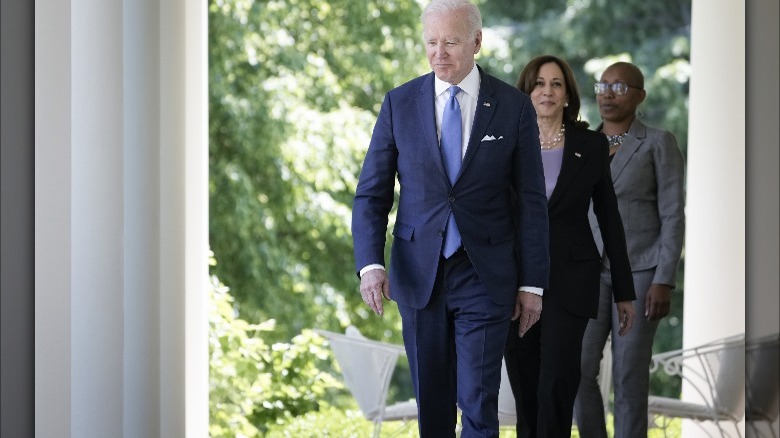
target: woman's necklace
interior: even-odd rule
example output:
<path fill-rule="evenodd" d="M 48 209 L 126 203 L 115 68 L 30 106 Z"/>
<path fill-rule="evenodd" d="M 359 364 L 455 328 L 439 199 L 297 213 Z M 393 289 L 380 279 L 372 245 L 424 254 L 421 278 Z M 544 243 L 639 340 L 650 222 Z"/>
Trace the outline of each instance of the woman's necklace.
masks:
<path fill-rule="evenodd" d="M 543 141 L 540 134 L 540 141 L 541 149 L 547 150 L 551 149 L 556 145 L 563 139 L 565 132 L 565 125 L 562 123 L 559 131 L 557 135 L 552 139 L 548 141 Z"/>
<path fill-rule="evenodd" d="M 617 149 L 622 143 L 624 139 L 627 135 L 627 131 L 623 133 L 614 135 L 607 135 L 607 139 L 608 139 L 610 151 L 613 151 Z"/>

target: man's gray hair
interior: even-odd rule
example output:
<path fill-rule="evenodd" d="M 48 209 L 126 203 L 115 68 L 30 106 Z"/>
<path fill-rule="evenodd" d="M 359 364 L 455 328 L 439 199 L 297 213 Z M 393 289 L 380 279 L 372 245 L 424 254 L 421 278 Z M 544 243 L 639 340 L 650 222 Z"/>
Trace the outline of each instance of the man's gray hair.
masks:
<path fill-rule="evenodd" d="M 423 22 L 428 14 L 433 13 L 444 13 L 444 14 L 463 9 L 467 15 L 468 29 L 471 36 L 475 37 L 478 32 L 482 30 L 482 21 L 481 14 L 477 6 L 473 4 L 468 0 L 432 0 L 425 8 L 420 17 Z"/>

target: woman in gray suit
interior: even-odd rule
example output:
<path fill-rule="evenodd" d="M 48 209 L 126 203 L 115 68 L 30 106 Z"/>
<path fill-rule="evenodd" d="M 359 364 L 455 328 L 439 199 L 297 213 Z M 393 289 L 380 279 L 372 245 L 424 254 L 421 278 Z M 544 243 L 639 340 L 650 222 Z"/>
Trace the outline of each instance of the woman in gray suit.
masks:
<path fill-rule="evenodd" d="M 647 126 L 636 117 L 636 109 L 646 97 L 643 74 L 634 64 L 619 62 L 608 67 L 594 87 L 603 124 L 598 128 L 609 138 L 611 161 L 610 168 L 624 229 L 637 298 L 637 318 L 630 333 L 621 337 L 615 337 L 620 321 L 610 300 L 613 287 L 610 276 L 611 261 L 603 257 L 601 280 L 601 293 L 598 319 L 589 321 L 582 347 L 582 374 L 575 409 L 575 419 L 582 438 L 607 437 L 603 405 L 597 379 L 603 349 L 608 335 L 612 332 L 614 401 L 614 437 L 619 438 L 646 437 L 649 382 L 649 366 L 654 338 L 660 319 L 668 315 L 684 238 L 684 159 L 674 136 L 668 131 Z M 591 217 L 593 233 L 598 243 L 600 235 L 597 222 Z"/>

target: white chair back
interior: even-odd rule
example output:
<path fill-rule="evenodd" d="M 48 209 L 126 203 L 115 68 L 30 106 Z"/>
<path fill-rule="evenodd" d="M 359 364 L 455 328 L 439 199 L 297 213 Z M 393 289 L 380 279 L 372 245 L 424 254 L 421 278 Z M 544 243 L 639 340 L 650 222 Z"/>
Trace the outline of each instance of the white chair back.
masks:
<path fill-rule="evenodd" d="M 404 422 L 417 417 L 417 408 L 414 400 L 396 403 L 387 407 L 387 399 L 390 382 L 399 356 L 406 354 L 403 346 L 369 339 L 363 336 L 356 327 L 351 326 L 346 329 L 346 335 L 324 330 L 314 330 L 326 338 L 341 370 L 344 382 L 356 401 L 364 416 L 376 424 L 374 436 L 378 437 L 382 422 L 399 420 Z"/>

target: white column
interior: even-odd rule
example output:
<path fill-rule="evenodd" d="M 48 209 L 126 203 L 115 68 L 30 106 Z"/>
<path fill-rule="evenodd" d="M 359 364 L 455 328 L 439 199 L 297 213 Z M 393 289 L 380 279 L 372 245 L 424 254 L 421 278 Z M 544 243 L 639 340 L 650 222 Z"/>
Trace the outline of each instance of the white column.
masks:
<path fill-rule="evenodd" d="M 683 346 L 687 347 L 745 331 L 745 46 L 745 3 L 728 0 L 692 0 L 691 63 L 692 72 L 690 92 L 687 170 L 684 326 Z M 695 425 L 685 422 L 682 436 L 692 437 L 702 433 Z M 695 396 L 683 385 L 683 399 L 695 400 Z M 745 379 L 735 375 L 734 379 Z"/>
<path fill-rule="evenodd" d="M 778 228 L 780 221 L 780 204 L 778 194 L 780 187 L 777 166 L 780 161 L 780 151 L 778 147 L 780 108 L 777 101 L 780 96 L 780 68 L 778 43 L 780 34 L 777 22 L 780 10 L 780 1 L 754 1 L 746 2 L 747 14 L 747 48 L 749 56 L 746 63 L 748 75 L 746 86 L 749 106 L 746 116 L 747 176 L 747 258 L 746 280 L 747 292 L 747 331 L 749 340 L 776 333 L 780 330 L 777 310 L 780 306 L 780 278 L 778 274 L 780 263 L 780 234 Z M 749 430 L 757 428 L 749 437 L 768 436 L 780 436 L 780 415 L 770 424 L 760 421 L 748 426 Z M 756 368 L 752 367 L 753 357 L 748 356 L 747 376 L 760 385 L 767 383 L 757 375 Z M 767 409 L 771 406 L 758 405 L 762 409 Z"/>
<path fill-rule="evenodd" d="M 72 345 L 70 312 L 72 296 L 71 277 L 71 225 L 72 221 L 71 168 L 72 141 L 71 136 L 71 22 L 70 2 L 61 0 L 39 0 L 35 6 L 35 199 L 34 247 L 35 259 L 35 382 L 34 397 L 35 437 L 70 437 L 71 423 L 71 369 Z"/>
<path fill-rule="evenodd" d="M 159 6 L 155 0 L 138 0 L 124 2 L 123 27 L 121 31 L 123 36 L 124 90 L 124 198 L 125 220 L 124 298 L 125 306 L 124 345 L 124 409 L 123 436 L 160 436 L 161 411 L 160 392 L 161 379 L 160 360 L 162 352 L 160 346 L 161 324 L 160 318 L 161 280 L 160 257 L 160 188 L 164 178 L 161 172 L 160 157 L 160 53 Z"/>
<path fill-rule="evenodd" d="M 105 436 L 115 434 L 122 422 L 122 405 L 123 347 L 123 261 L 124 219 L 123 196 L 123 126 L 122 15 L 121 2 L 114 0 L 73 0 L 71 4 L 71 137 L 71 245 L 70 249 L 71 295 L 71 431 L 74 437 Z"/>
<path fill-rule="evenodd" d="M 205 5 L 181 0 L 44 0 L 36 3 L 35 195 L 36 268 L 35 329 L 35 425 L 37 437 L 206 437 L 208 432 L 207 277 L 207 33 Z"/>
<path fill-rule="evenodd" d="M 780 262 L 778 225 L 780 221 L 780 203 L 777 198 L 780 185 L 777 168 L 780 158 L 778 119 L 780 115 L 778 110 L 779 84 L 778 40 L 780 33 L 777 22 L 780 9 L 780 2 L 774 1 L 759 2 L 747 2 L 747 20 L 749 26 L 747 46 L 750 54 L 746 64 L 749 75 L 745 88 L 750 106 L 746 115 L 747 167 L 747 225 L 748 261 L 746 282 L 748 289 L 747 323 L 749 338 L 757 338 L 778 332 L 778 309 L 780 305 L 780 279 L 777 274 Z"/>
<path fill-rule="evenodd" d="M 208 403 L 208 298 L 206 291 L 208 276 L 208 99 L 207 8 L 204 3 L 187 0 L 165 0 L 160 2 L 160 157 L 162 181 L 160 188 L 160 219 L 161 316 L 161 437 L 207 437 L 209 416 Z"/>
<path fill-rule="evenodd" d="M 691 346 L 717 338 L 745 332 L 745 50 L 745 3 L 728 0 L 693 0 L 691 58 L 692 76 L 690 90 L 688 153 L 687 170 L 684 332 L 684 346 Z"/>

